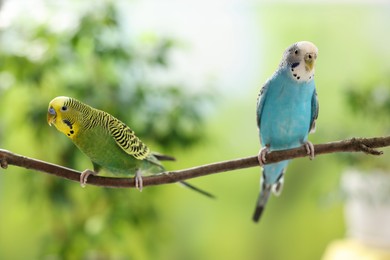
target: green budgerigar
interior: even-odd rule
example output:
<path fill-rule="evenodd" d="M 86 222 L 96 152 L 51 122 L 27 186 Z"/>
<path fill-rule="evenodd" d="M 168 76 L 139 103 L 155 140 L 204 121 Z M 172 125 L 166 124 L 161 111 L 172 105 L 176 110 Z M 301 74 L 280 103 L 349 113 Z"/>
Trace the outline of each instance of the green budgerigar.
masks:
<path fill-rule="evenodd" d="M 126 175 L 134 175 L 136 187 L 141 191 L 143 186 L 142 177 L 143 172 L 154 174 L 161 173 L 164 169 L 159 160 L 174 160 L 173 157 L 152 153 L 149 149 L 135 134 L 128 126 L 113 116 L 103 111 L 91 107 L 73 98 L 61 96 L 53 99 L 49 104 L 47 118 L 49 125 L 53 125 L 61 132 L 68 136 L 79 149 L 91 159 L 93 166 L 93 171 L 88 169 L 83 171 L 80 177 L 80 182 L 81 186 L 85 186 L 89 175 L 96 175 L 102 170 L 115 174 Z M 185 182 L 180 183 L 203 194 L 212 197 L 212 195 Z"/>

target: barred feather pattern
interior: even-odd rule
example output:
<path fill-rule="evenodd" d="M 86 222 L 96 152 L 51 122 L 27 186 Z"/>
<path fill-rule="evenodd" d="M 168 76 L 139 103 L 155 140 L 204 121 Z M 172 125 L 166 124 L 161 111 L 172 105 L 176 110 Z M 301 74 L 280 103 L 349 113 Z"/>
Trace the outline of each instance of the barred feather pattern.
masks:
<path fill-rule="evenodd" d="M 77 119 L 80 123 L 85 129 L 90 129 L 96 127 L 102 127 L 109 132 L 114 139 L 118 145 L 122 149 L 128 154 L 133 156 L 137 159 L 141 160 L 145 159 L 150 155 L 150 151 L 148 147 L 135 135 L 134 131 L 125 124 L 116 118 L 109 114 L 105 112 L 91 107 L 79 101 L 70 97 L 64 105 L 72 108 L 80 112 L 80 113 Z M 73 123 L 77 118 L 69 118 L 69 121 Z"/>
<path fill-rule="evenodd" d="M 143 160 L 143 159 L 147 158 L 150 153 L 149 149 L 135 134 L 133 130 L 132 130 L 127 126 L 116 118 L 112 117 L 109 123 L 108 128 L 111 134 L 114 138 L 118 145 L 127 153 L 133 155 L 137 159 Z"/>

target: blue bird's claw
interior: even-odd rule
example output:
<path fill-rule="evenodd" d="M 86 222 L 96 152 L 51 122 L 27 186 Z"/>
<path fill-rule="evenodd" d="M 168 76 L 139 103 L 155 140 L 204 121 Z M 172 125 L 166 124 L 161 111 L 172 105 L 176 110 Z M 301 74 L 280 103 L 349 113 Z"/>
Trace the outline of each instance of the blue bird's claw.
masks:
<path fill-rule="evenodd" d="M 304 143 L 304 145 L 308 155 L 309 155 L 310 160 L 313 160 L 315 156 L 315 154 L 314 145 L 309 141 L 308 141 Z"/>
<path fill-rule="evenodd" d="M 259 151 L 258 156 L 258 161 L 261 167 L 266 163 L 266 157 L 265 159 L 266 154 L 270 153 L 269 152 L 269 148 L 270 147 L 266 146 L 264 147 Z"/>

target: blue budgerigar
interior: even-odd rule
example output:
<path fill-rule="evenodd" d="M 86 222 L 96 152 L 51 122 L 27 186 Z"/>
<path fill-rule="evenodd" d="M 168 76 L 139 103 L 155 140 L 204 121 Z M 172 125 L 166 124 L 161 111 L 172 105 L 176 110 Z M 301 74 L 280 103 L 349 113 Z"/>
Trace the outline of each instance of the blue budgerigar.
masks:
<path fill-rule="evenodd" d="M 264 209 L 272 190 L 274 194 L 279 195 L 282 189 L 284 173 L 289 162 L 288 160 L 270 164 L 266 164 L 266 154 L 271 151 L 295 148 L 304 145 L 310 158 L 314 158 L 314 148 L 312 144 L 308 139 L 308 134 L 315 131 L 315 122 L 318 116 L 319 107 L 314 80 L 315 64 L 318 53 L 317 47 L 312 42 L 302 41 L 292 45 L 284 52 L 282 60 L 278 68 L 271 78 L 265 83 L 260 92 L 257 104 L 257 123 L 259 130 L 260 141 L 263 148 L 260 151 L 258 156 L 259 162 L 263 169 L 260 192 L 253 217 L 254 222 L 258 222 Z"/>

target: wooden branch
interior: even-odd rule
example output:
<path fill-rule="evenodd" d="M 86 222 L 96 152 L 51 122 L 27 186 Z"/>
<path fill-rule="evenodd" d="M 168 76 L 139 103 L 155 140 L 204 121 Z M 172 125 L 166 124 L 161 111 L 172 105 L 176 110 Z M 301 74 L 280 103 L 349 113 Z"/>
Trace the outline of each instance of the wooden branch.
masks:
<path fill-rule="evenodd" d="M 204 165 L 182 170 L 172 171 L 168 171 L 158 175 L 147 176 L 143 178 L 143 186 L 159 185 L 164 184 L 171 183 L 212 174 L 240 169 L 259 166 L 257 156 L 238 159 Z M 382 155 L 382 151 L 374 150 L 377 148 L 390 146 L 390 136 L 385 137 L 363 138 L 355 138 L 322 144 L 318 144 L 314 146 L 316 155 L 339 152 L 362 152 L 374 155 Z M 0 149 L 0 166 L 5 169 L 8 165 L 12 165 L 43 172 L 71 180 L 79 182 L 80 172 L 75 170 L 38 160 L 15 154 L 5 150 Z M 88 179 L 88 184 L 109 187 L 122 188 L 135 186 L 134 178 L 118 178 L 95 176 L 91 175 Z M 275 151 L 266 155 L 267 163 L 273 163 L 284 160 L 307 156 L 304 146 L 289 150 Z"/>

